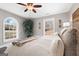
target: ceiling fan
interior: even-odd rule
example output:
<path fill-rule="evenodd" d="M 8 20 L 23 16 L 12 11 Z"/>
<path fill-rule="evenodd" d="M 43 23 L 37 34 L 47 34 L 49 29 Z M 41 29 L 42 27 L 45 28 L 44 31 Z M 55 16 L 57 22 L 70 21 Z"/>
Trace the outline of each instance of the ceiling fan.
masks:
<path fill-rule="evenodd" d="M 39 8 L 43 6 L 41 5 L 34 5 L 33 3 L 29 3 L 23 4 L 25 3 L 16 3 L 18 4 L 26 7 L 27 8 L 23 11 L 25 12 L 29 10 L 34 12 L 35 14 L 36 12 L 35 8 Z"/>

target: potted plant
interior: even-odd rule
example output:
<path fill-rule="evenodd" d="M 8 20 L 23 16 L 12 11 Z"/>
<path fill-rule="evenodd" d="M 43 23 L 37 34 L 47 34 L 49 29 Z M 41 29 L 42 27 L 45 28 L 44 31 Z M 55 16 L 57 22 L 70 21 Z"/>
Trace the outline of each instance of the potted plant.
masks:
<path fill-rule="evenodd" d="M 30 20 L 25 20 L 23 23 L 24 31 L 27 37 L 31 37 L 33 34 L 33 21 L 29 19 Z"/>

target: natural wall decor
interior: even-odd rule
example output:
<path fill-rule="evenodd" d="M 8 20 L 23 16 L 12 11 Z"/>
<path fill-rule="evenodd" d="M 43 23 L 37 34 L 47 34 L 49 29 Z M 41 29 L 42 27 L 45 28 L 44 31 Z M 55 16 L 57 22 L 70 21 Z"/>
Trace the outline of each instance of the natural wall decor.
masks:
<path fill-rule="evenodd" d="M 59 20 L 59 28 L 63 27 L 62 26 L 62 22 L 60 18 Z"/>
<path fill-rule="evenodd" d="M 45 21 L 45 35 L 48 35 L 49 36 L 53 34 L 53 22 L 51 21 Z"/>
<path fill-rule="evenodd" d="M 33 34 L 33 25 L 34 25 L 32 20 L 29 19 L 29 20 L 26 19 L 23 23 L 24 30 L 25 34 L 27 37 L 31 37 Z"/>

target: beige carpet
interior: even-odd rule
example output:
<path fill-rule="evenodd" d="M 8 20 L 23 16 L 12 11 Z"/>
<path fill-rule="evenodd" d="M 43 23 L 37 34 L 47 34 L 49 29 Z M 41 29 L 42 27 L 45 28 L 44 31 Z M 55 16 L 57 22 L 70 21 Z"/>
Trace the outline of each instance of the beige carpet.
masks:
<path fill-rule="evenodd" d="M 7 52 L 9 56 L 52 56 L 50 55 L 57 56 L 63 56 L 64 52 L 64 46 L 62 41 L 57 35 L 56 33 L 52 38 L 46 39 L 42 37 L 41 39 L 41 37 L 36 39 L 36 40 L 33 41 L 25 44 L 21 47 L 14 46 L 12 45 L 9 47 L 8 48 L 5 52 L 6 54 Z"/>

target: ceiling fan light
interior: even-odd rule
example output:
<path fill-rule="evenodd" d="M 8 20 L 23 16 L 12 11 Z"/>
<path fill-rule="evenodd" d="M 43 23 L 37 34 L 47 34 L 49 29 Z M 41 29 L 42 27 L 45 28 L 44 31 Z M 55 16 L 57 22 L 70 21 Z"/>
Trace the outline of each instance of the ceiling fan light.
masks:
<path fill-rule="evenodd" d="M 28 10 L 32 11 L 31 10 L 34 8 L 31 6 L 27 6 Z"/>

